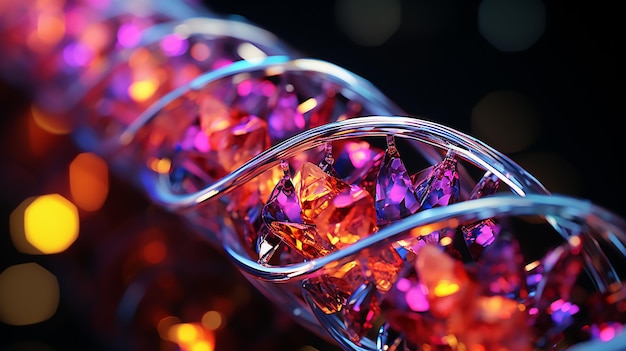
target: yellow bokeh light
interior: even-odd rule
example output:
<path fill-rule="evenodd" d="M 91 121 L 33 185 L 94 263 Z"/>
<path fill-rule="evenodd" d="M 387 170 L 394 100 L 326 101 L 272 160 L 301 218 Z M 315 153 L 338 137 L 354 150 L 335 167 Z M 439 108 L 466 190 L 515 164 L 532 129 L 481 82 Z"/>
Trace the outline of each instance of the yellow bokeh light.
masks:
<path fill-rule="evenodd" d="M 24 234 L 26 241 L 42 253 L 47 254 L 58 253 L 67 249 L 78 238 L 79 224 L 79 220 L 77 208 L 73 204 L 63 197 L 57 194 L 51 194 L 38 197 L 32 201 L 24 211 Z"/>
<path fill-rule="evenodd" d="M 95 154 L 86 152 L 79 154 L 74 158 L 69 167 L 69 174 L 70 190 L 74 203 L 83 210 L 90 211 L 94 211 L 100 209 L 107 198 L 109 190 L 108 167 L 105 161 Z"/>
<path fill-rule="evenodd" d="M 5 324 L 20 326 L 36 324 L 47 320 L 54 315 L 58 307 L 60 294 L 58 282 L 55 276 L 46 269 L 35 263 L 25 263 L 8 267 L 0 275 L 0 320 Z"/>
<path fill-rule="evenodd" d="M 203 340 L 193 343 L 189 348 L 190 351 L 212 351 L 214 350 L 213 346 L 210 342 Z"/>
<path fill-rule="evenodd" d="M 198 327 L 193 324 L 189 323 L 182 323 L 171 326 L 169 335 L 169 339 L 174 341 L 178 343 L 187 344 L 194 342 L 202 337 L 201 331 Z"/>
<path fill-rule="evenodd" d="M 131 84 L 128 89 L 128 93 L 130 97 L 134 100 L 138 102 L 142 102 L 147 100 L 152 97 L 157 90 L 159 85 L 158 80 L 154 79 L 148 79 L 136 81 Z"/>
<path fill-rule="evenodd" d="M 443 297 L 451 295 L 455 293 L 460 289 L 460 285 L 456 282 L 441 279 L 436 285 L 434 289 L 434 292 L 435 296 L 439 297 Z"/>

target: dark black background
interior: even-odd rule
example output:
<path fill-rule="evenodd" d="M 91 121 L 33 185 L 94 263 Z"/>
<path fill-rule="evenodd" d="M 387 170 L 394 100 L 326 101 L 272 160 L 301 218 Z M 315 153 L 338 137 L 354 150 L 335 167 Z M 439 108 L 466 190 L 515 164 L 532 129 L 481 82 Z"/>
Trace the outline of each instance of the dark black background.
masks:
<path fill-rule="evenodd" d="M 528 154 L 548 152 L 555 153 L 565 160 L 568 167 L 556 177 L 550 165 L 528 164 L 528 169 L 551 190 L 586 199 L 626 216 L 624 177 L 621 170 L 626 144 L 622 127 L 626 106 L 626 88 L 622 55 L 624 24 L 616 5 L 607 1 L 546 1 L 546 28 L 542 37 L 530 48 L 522 52 L 505 53 L 496 49 L 479 34 L 477 22 L 478 1 L 419 1 L 403 0 L 403 22 L 398 31 L 383 45 L 368 48 L 354 43 L 338 28 L 334 12 L 335 1 L 300 2 L 283 0 L 253 1 L 206 0 L 205 4 L 216 13 L 239 15 L 268 30 L 308 56 L 332 62 L 367 79 L 411 115 L 434 120 L 472 135 L 471 120 L 472 109 L 481 98 L 490 92 L 503 89 L 519 91 L 534 102 L 540 115 L 541 133 L 538 139 L 526 149 L 508 155 L 523 166 Z M 56 137 L 56 157 L 24 159 L 20 143 L 12 136 L 29 101 L 29 91 L 5 82 L 0 87 L 0 104 L 2 135 L 3 188 L 0 192 L 4 227 L 0 249 L 2 269 L 12 264 L 36 261 L 52 269 L 62 283 L 80 285 L 74 272 L 63 271 L 71 264 L 88 264 L 88 257 L 96 248 L 76 243 L 71 261 L 61 256 L 31 257 L 15 253 L 8 235 L 8 215 L 24 198 L 54 189 L 48 185 L 42 188 L 36 180 L 42 177 L 53 178 L 76 151 L 68 138 Z M 65 299 L 53 320 L 34 326 L 21 328 L 0 326 L 0 346 L 9 345 L 11 341 L 32 339 L 44 341 L 55 350 L 103 350 L 102 338 L 72 299 Z M 111 195 L 107 203 L 109 217 L 88 219 L 83 230 L 111 229 L 119 227 L 132 217 L 130 211 L 151 206 L 121 179 L 112 179 Z M 275 349 L 294 350 L 316 338 L 301 330 L 285 328 L 291 335 L 274 332 Z M 571 178 L 577 179 L 576 186 L 564 186 Z M 243 329 L 239 333 L 243 339 L 251 331 Z M 318 347 L 324 349 L 324 343 L 318 342 Z"/>

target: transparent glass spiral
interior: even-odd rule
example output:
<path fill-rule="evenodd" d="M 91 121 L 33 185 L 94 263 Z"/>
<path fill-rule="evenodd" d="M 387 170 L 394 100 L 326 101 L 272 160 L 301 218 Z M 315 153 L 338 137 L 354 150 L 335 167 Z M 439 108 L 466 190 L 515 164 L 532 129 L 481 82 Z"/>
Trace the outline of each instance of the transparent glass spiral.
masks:
<path fill-rule="evenodd" d="M 3 21 L 4 75 L 12 79 L 15 67 L 36 73 L 24 80 L 34 87 L 37 107 L 70 126 L 77 146 L 100 154 L 116 173 L 143 191 L 151 202 L 181 218 L 189 226 L 181 227 L 179 241 L 201 238 L 225 254 L 239 272 L 276 306 L 306 328 L 346 350 L 416 350 L 433 349 L 482 350 L 577 350 L 623 344 L 625 322 L 626 224 L 622 218 L 583 199 L 553 195 L 536 178 L 505 155 L 472 136 L 402 110 L 366 79 L 331 63 L 304 56 L 269 33 L 241 19 L 224 18 L 185 3 L 159 2 L 140 11 L 111 2 L 103 13 L 77 0 L 52 9 L 3 4 L 8 13 L 28 21 Z M 18 42 L 13 37 L 36 32 L 33 17 L 45 11 L 97 17 L 105 30 L 118 33 L 99 43 L 99 51 L 83 57 L 91 41 L 75 32 L 65 32 L 43 49 Z M 148 277 L 142 286 L 151 286 Z"/>

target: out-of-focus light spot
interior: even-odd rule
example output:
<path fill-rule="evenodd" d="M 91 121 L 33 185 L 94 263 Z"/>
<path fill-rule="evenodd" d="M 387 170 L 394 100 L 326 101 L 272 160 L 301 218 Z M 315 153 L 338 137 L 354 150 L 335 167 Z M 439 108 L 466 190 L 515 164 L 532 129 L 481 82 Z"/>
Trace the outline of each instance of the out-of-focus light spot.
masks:
<path fill-rule="evenodd" d="M 58 307 L 59 299 L 59 287 L 58 282 L 55 276 L 44 268 L 35 263 L 26 263 L 8 267 L 0 275 L 0 320 L 6 324 L 20 326 L 29 325 L 39 323 L 47 320 L 54 315 Z"/>
<path fill-rule="evenodd" d="M 55 116 L 50 115 L 42 111 L 33 105 L 31 108 L 31 114 L 37 126 L 46 131 L 52 134 L 63 135 L 70 133 L 72 129 L 67 117 Z"/>
<path fill-rule="evenodd" d="M 447 246 L 451 244 L 452 244 L 453 241 L 451 237 L 446 237 L 448 236 L 441 238 L 439 242 L 441 246 Z"/>
<path fill-rule="evenodd" d="M 460 290 L 460 285 L 456 282 L 450 281 L 443 279 L 442 278 L 436 285 L 433 292 L 435 296 L 439 297 L 443 297 L 451 295 L 455 293 Z"/>
<path fill-rule="evenodd" d="M 306 113 L 313 109 L 317 106 L 317 102 L 315 98 L 310 98 L 300 103 L 297 107 L 297 111 L 302 114 Z"/>
<path fill-rule="evenodd" d="M 50 13 L 45 13 L 41 14 L 38 18 L 37 25 L 37 33 L 39 38 L 43 43 L 51 45 L 55 44 L 61 40 L 65 33 L 65 24 L 62 12 L 60 12 L 52 14 Z"/>
<path fill-rule="evenodd" d="M 213 350 L 213 346 L 207 341 L 198 341 L 200 342 L 193 343 L 188 349 L 191 351 L 211 351 Z"/>
<path fill-rule="evenodd" d="M 237 48 L 237 53 L 242 59 L 247 60 L 263 59 L 267 55 L 260 49 L 256 46 L 248 42 L 240 44 Z"/>
<path fill-rule="evenodd" d="M 181 55 L 187 51 L 189 45 L 188 41 L 177 34 L 173 33 L 166 36 L 161 40 L 160 45 L 161 49 L 166 56 L 172 57 Z"/>
<path fill-rule="evenodd" d="M 29 202 L 24 211 L 24 236 L 27 242 L 42 253 L 47 254 L 59 253 L 65 250 L 77 239 L 79 230 L 79 223 L 78 212 L 75 206 L 70 202 L 60 195 L 55 194 L 40 196 Z"/>
<path fill-rule="evenodd" d="M 133 82 L 128 89 L 128 93 L 130 97 L 134 100 L 138 102 L 142 102 L 147 100 L 152 97 L 157 90 L 159 85 L 158 80 L 154 79 L 147 79 Z"/>
<path fill-rule="evenodd" d="M 538 267 L 541 263 L 538 259 L 527 264 L 524 268 L 526 272 L 532 271 L 534 269 Z"/>
<path fill-rule="evenodd" d="M 202 316 L 202 320 L 201 321 L 203 326 L 209 330 L 213 330 L 213 331 L 218 329 L 222 326 L 223 322 L 223 317 L 221 313 L 217 311 L 208 311 Z"/>
<path fill-rule="evenodd" d="M 171 162 L 168 158 L 164 158 L 162 159 L 151 157 L 153 158 L 149 158 L 148 163 L 149 167 L 154 171 L 160 174 L 168 174 L 171 169 Z"/>
<path fill-rule="evenodd" d="M 162 241 L 156 240 L 148 243 L 143 247 L 143 255 L 145 260 L 149 263 L 153 264 L 157 264 L 163 261 L 167 256 L 167 247 Z"/>
<path fill-rule="evenodd" d="M 65 47 L 63 51 L 63 56 L 66 63 L 71 66 L 75 67 L 79 67 L 87 65 L 93 57 L 93 53 L 91 49 L 79 42 L 72 42 Z"/>
<path fill-rule="evenodd" d="M 107 198 L 109 190 L 108 168 L 106 162 L 95 154 L 86 152 L 76 156 L 70 164 L 69 169 L 69 176 L 70 190 L 74 203 L 80 208 L 86 211 L 95 211 L 101 208 Z"/>
<path fill-rule="evenodd" d="M 546 25 L 546 15 L 545 6 L 541 0 L 483 0 L 479 7 L 478 14 L 478 24 L 481 35 L 492 45 L 497 49 L 506 52 L 517 52 L 526 50 L 532 46 L 544 33 Z"/>
<path fill-rule="evenodd" d="M 424 312 L 429 310 L 430 306 L 427 299 L 426 294 L 426 288 L 420 284 L 416 286 L 412 286 L 405 295 L 405 297 L 408 307 L 413 311 L 420 312 Z"/>
<path fill-rule="evenodd" d="M 515 91 L 508 91 L 502 90 L 491 92 L 484 97 L 473 107 L 471 118 L 471 127 L 475 135 L 501 152 L 508 153 L 521 151 L 529 147 L 537 138 L 541 127 L 538 113 L 532 102 L 523 95 Z"/>
<path fill-rule="evenodd" d="M 175 341 L 179 343 L 186 344 L 193 342 L 202 337 L 202 330 L 195 325 L 190 323 L 180 323 L 171 327 L 169 335 L 169 339 Z"/>
<path fill-rule="evenodd" d="M 567 160 L 557 153 L 551 152 L 538 152 L 536 153 L 529 153 L 516 156 L 514 160 L 530 173 L 534 175 L 543 185 L 553 193 L 565 194 L 575 196 L 579 193 L 581 185 L 580 175 L 575 167 Z"/>
<path fill-rule="evenodd" d="M 340 0 L 336 2 L 335 12 L 336 20 L 339 26 L 348 37 L 357 44 L 365 46 L 375 46 L 383 44 L 386 41 L 395 33 L 400 26 L 401 22 L 401 5 L 399 0 Z"/>
<path fill-rule="evenodd" d="M 95 53 L 99 53 L 103 52 L 106 47 L 111 41 L 111 32 L 109 28 L 103 23 L 95 23 L 84 29 L 80 39 L 81 42 L 88 47 Z"/>
<path fill-rule="evenodd" d="M 118 41 L 120 45 L 127 48 L 132 47 L 138 44 L 141 39 L 141 31 L 135 24 L 125 23 L 119 27 L 117 35 Z"/>
<path fill-rule="evenodd" d="M 211 55 L 212 54 L 211 50 L 208 45 L 202 42 L 196 42 L 192 47 L 190 52 L 192 57 L 197 61 L 204 61 L 208 59 Z"/>
<path fill-rule="evenodd" d="M 145 48 L 143 47 L 139 47 L 133 51 L 129 57 L 128 62 L 129 67 L 134 68 L 134 69 L 142 67 L 150 61 L 151 55 L 149 51 Z"/>
<path fill-rule="evenodd" d="M 349 158 L 354 167 L 358 169 L 363 167 L 369 160 L 370 143 L 365 142 L 351 142 L 346 145 L 346 149 L 349 155 Z"/>
<path fill-rule="evenodd" d="M 172 327 L 181 323 L 180 319 L 176 317 L 172 316 L 162 318 L 158 323 L 157 326 L 157 330 L 162 340 L 170 340 L 170 335 L 169 335 Z"/>

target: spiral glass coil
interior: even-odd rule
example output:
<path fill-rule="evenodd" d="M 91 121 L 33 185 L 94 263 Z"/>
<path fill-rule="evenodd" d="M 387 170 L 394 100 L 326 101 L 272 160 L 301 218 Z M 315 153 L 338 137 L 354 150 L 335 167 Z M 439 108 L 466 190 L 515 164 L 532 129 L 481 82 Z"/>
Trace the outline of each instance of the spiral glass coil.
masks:
<path fill-rule="evenodd" d="M 591 350 L 601 345 L 618 349 L 623 345 L 626 317 L 626 223 L 622 218 L 585 200 L 553 194 L 528 171 L 481 140 L 444 125 L 406 113 L 367 80 L 330 62 L 309 58 L 266 31 L 240 18 L 224 18 L 193 4 L 158 2 L 144 8 L 110 2 L 101 10 L 88 1 L 72 1 L 37 7 L 1 2 L 1 26 L 4 76 L 13 81 L 12 67 L 33 74 L 24 80 L 35 88 L 36 108 L 57 124 L 71 129 L 74 142 L 82 149 L 99 154 L 117 175 L 126 179 L 146 195 L 149 201 L 185 221 L 177 239 L 206 242 L 224 254 L 238 271 L 274 305 L 310 331 L 346 350 Z M 152 273 L 170 267 L 156 266 L 136 277 L 141 294 L 124 293 L 119 309 L 122 321 L 160 290 Z M 223 275 L 192 256 L 175 267 L 181 275 L 206 270 L 217 279 Z M 83 25 L 54 34 L 54 20 L 59 16 L 84 15 Z M 43 13 L 50 16 L 49 32 L 38 31 Z M 110 35 L 97 42 L 84 32 L 89 30 Z M 237 287 L 227 286 L 219 294 L 230 295 Z M 180 242 L 168 244 L 184 254 Z M 184 264 L 205 266 L 187 270 Z M 93 28 L 90 18 L 99 19 Z M 32 38 L 25 43 L 15 38 Z"/>

